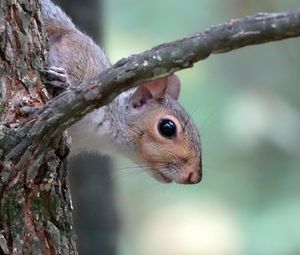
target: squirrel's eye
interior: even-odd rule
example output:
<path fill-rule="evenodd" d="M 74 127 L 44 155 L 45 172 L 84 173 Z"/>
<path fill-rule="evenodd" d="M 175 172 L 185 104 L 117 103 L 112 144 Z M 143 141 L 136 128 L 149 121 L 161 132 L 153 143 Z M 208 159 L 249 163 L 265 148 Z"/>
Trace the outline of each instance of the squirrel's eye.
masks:
<path fill-rule="evenodd" d="M 174 122 L 172 120 L 168 119 L 161 119 L 158 125 L 158 130 L 159 132 L 162 136 L 170 139 L 175 137 L 176 135 L 176 126 Z"/>

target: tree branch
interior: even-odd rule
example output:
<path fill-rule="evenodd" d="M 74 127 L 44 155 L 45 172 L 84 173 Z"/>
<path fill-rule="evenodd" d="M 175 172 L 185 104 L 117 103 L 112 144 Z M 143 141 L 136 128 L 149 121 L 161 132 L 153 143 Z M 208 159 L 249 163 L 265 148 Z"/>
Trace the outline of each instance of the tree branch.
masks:
<path fill-rule="evenodd" d="M 261 13 L 240 19 L 231 20 L 223 24 L 211 27 L 204 31 L 182 39 L 168 43 L 163 44 L 137 55 L 133 55 L 119 61 L 114 65 L 100 74 L 95 80 L 83 86 L 79 89 L 68 91 L 55 98 L 51 101 L 32 118 L 22 130 L 18 132 L 16 142 L 12 142 L 5 146 L 11 150 L 7 155 L 6 160 L 10 160 L 22 155 L 27 148 L 34 150 L 38 153 L 46 147 L 48 142 L 89 112 L 108 103 L 116 96 L 125 90 L 138 85 L 139 83 L 167 75 L 179 70 L 191 67 L 198 61 L 205 59 L 211 54 L 223 53 L 246 46 L 258 44 L 290 38 L 300 36 L 300 9 L 295 9 L 290 11 L 279 13 Z M 34 147 L 35 141 L 43 139 L 43 147 Z"/>

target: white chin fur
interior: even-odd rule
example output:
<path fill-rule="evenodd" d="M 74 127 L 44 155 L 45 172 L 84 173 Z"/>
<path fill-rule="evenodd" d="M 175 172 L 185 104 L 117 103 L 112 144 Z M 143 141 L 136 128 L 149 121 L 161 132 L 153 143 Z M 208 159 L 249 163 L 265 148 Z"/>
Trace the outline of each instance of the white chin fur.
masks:
<path fill-rule="evenodd" d="M 150 169 L 152 170 L 148 171 L 153 178 L 158 181 L 162 183 L 169 183 L 174 182 L 171 179 L 163 175 L 163 174 L 156 170 L 154 170 Z"/>

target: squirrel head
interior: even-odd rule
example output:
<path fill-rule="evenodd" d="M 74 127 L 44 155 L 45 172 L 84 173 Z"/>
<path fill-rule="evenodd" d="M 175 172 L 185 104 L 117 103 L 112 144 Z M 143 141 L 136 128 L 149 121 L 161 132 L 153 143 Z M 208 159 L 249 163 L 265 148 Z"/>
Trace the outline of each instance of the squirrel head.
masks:
<path fill-rule="evenodd" d="M 202 165 L 200 139 L 198 131 L 195 125 L 187 113 L 177 101 L 180 90 L 180 82 L 177 76 L 173 75 L 145 83 L 133 90 L 126 99 L 125 116 L 128 127 L 125 132 L 132 138 L 135 150 L 132 156 L 133 161 L 146 167 L 147 172 L 157 180 L 164 183 L 174 182 L 185 184 L 194 184 L 200 182 L 202 175 Z"/>

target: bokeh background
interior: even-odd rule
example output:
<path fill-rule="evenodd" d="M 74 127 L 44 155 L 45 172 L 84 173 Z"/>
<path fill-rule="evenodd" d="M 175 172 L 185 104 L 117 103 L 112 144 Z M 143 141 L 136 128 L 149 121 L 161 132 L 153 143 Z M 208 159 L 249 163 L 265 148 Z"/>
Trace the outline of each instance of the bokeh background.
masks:
<path fill-rule="evenodd" d="M 191 186 L 177 185 L 164 185 L 156 182 L 126 160 L 114 160 L 114 170 L 112 180 L 114 184 L 116 204 L 119 214 L 120 231 L 117 240 L 119 255 L 300 255 L 300 88 L 299 84 L 300 48 L 300 38 L 248 47 L 225 54 L 214 55 L 197 64 L 193 68 L 179 72 L 183 87 L 180 100 L 199 127 L 202 139 L 204 167 L 203 181 L 198 185 Z M 269 12 L 282 11 L 300 7 L 300 0 L 262 0 L 258 1 L 242 0 L 163 0 L 140 1 L 136 0 L 104 0 L 102 4 L 103 44 L 106 52 L 113 63 L 123 57 L 143 51 L 163 42 L 174 40 L 202 30 L 212 25 L 259 12 Z"/>

